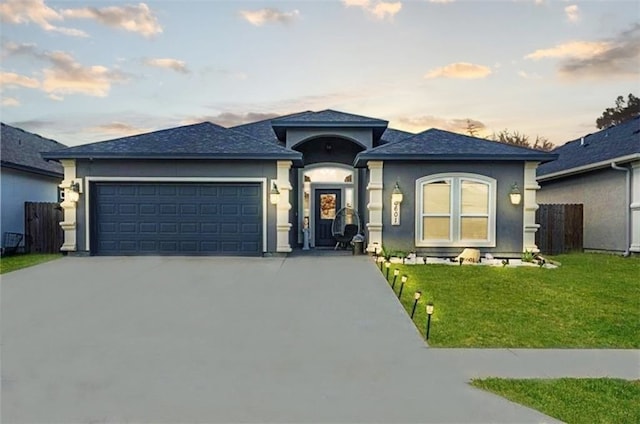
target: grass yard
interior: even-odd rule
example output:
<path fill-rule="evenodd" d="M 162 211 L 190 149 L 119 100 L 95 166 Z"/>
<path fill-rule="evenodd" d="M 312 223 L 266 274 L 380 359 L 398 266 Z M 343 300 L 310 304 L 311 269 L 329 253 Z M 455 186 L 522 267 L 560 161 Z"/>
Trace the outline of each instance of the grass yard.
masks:
<path fill-rule="evenodd" d="M 36 265 L 42 263 L 57 259 L 62 257 L 62 254 L 20 254 L 17 255 L 0 258 L 0 274 L 2 274 Z"/>
<path fill-rule="evenodd" d="M 529 407 L 570 424 L 575 423 L 640 423 L 640 380 L 630 381 L 610 378 L 584 379 L 565 378 L 559 379 L 507 379 L 490 378 L 471 381 L 473 386 L 495 393 L 510 400 Z"/>
<path fill-rule="evenodd" d="M 563 264 L 558 269 L 542 269 L 535 267 L 506 268 L 485 266 L 409 265 L 392 265 L 391 271 L 396 268 L 409 277 L 402 294 L 402 303 L 410 314 L 412 308 L 414 291 L 419 290 L 423 293 L 413 321 L 424 336 L 426 318 L 425 305 L 430 299 L 435 305 L 431 326 L 429 345 L 441 347 L 563 348 L 640 348 L 640 257 L 625 258 L 606 254 L 571 254 L 554 257 Z M 399 278 L 395 288 L 397 294 L 399 287 Z"/>

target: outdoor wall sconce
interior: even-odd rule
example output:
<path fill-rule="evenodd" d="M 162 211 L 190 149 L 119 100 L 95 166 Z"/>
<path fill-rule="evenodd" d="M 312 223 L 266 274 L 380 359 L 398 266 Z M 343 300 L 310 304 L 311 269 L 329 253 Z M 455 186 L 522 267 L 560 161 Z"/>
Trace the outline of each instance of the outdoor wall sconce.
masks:
<path fill-rule="evenodd" d="M 513 182 L 515 183 L 511 186 L 511 190 L 509 194 L 510 200 L 513 205 L 518 205 L 521 203 L 522 197 L 521 193 L 518 187 L 517 183 Z"/>
<path fill-rule="evenodd" d="M 385 264 L 386 270 L 386 278 L 388 281 L 389 277 L 389 273 L 391 264 L 388 260 Z"/>
<path fill-rule="evenodd" d="M 275 182 L 272 182 L 272 188 L 270 192 L 270 203 L 274 205 L 278 204 L 280 195 L 280 193 Z"/>
<path fill-rule="evenodd" d="M 427 317 L 426 336 L 426 340 L 428 340 L 429 339 L 430 329 L 431 316 L 433 315 L 434 311 L 434 306 L 432 302 L 431 301 L 427 303 L 426 308 Z"/>
<path fill-rule="evenodd" d="M 78 202 L 79 200 L 80 195 L 81 191 L 81 185 L 79 181 L 74 181 L 68 186 L 68 191 L 65 195 L 64 199 L 73 202 Z"/>
<path fill-rule="evenodd" d="M 399 186 L 398 182 L 396 182 L 395 186 L 392 192 L 391 198 L 392 206 L 392 210 L 391 225 L 400 225 L 400 205 L 403 200 L 403 194 Z"/>
<path fill-rule="evenodd" d="M 414 294 L 414 302 L 411 314 L 411 319 L 413 319 L 415 312 L 417 304 L 421 296 L 421 292 L 420 291 L 416 291 Z"/>
<path fill-rule="evenodd" d="M 398 299 L 402 298 L 401 297 L 404 286 L 407 281 L 408 277 L 405 275 L 404 274 L 401 278 L 401 284 L 398 295 Z"/>
<path fill-rule="evenodd" d="M 396 281 L 400 271 L 398 270 L 400 269 L 394 269 L 393 276 L 394 276 L 392 285 L 392 289 L 394 289 Z"/>

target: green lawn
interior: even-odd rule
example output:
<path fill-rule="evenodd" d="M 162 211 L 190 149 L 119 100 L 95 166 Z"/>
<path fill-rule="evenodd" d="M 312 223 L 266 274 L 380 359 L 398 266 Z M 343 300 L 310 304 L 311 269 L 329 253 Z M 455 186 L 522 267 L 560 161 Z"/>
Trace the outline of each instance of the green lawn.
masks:
<path fill-rule="evenodd" d="M 471 381 L 473 386 L 493 392 L 510 400 L 538 410 L 543 413 L 568 423 L 609 423 L 613 424 L 624 423 L 640 423 L 640 380 L 631 381 L 607 378 L 589 379 L 579 379 L 567 378 L 546 380 L 542 379 L 525 379 L 524 380 L 489 378 Z"/>
<path fill-rule="evenodd" d="M 2 274 L 46 262 L 63 257 L 61 254 L 20 254 L 17 255 L 0 258 L 0 274 Z"/>
<path fill-rule="evenodd" d="M 442 347 L 617 348 L 640 348 L 640 257 L 627 258 L 602 254 L 571 254 L 554 257 L 563 264 L 558 269 L 542 269 L 535 267 L 506 268 L 485 266 L 409 265 L 392 265 L 391 272 L 396 268 L 409 277 L 402 295 L 402 303 L 410 314 L 413 303 L 414 292 L 419 289 L 423 294 L 413 320 L 424 336 L 426 314 L 424 306 L 430 299 L 435 305 L 430 334 L 429 345 Z M 399 286 L 399 278 L 395 288 L 397 293 Z"/>

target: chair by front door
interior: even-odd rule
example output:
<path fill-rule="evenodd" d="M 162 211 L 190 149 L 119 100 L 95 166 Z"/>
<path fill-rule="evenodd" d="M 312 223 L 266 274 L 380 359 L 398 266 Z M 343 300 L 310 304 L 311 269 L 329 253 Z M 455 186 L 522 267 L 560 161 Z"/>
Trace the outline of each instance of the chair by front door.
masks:
<path fill-rule="evenodd" d="M 315 247 L 334 247 L 336 243 L 332 233 L 332 224 L 337 212 L 341 207 L 341 189 L 315 189 Z"/>

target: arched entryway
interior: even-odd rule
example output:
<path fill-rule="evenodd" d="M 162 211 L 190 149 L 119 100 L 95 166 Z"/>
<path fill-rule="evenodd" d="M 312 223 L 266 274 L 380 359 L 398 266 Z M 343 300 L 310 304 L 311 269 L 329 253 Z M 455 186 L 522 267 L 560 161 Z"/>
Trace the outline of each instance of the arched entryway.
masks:
<path fill-rule="evenodd" d="M 309 165 L 299 170 L 299 180 L 298 187 L 300 187 L 298 203 L 299 207 L 298 216 L 300 220 L 299 224 L 302 229 L 309 228 L 311 247 L 334 247 L 335 241 L 331 232 L 331 225 L 336 214 L 340 208 L 347 207 L 357 208 L 358 202 L 358 175 L 354 168 L 344 164 L 327 162 Z M 299 241 L 302 242 L 302 235 Z"/>

